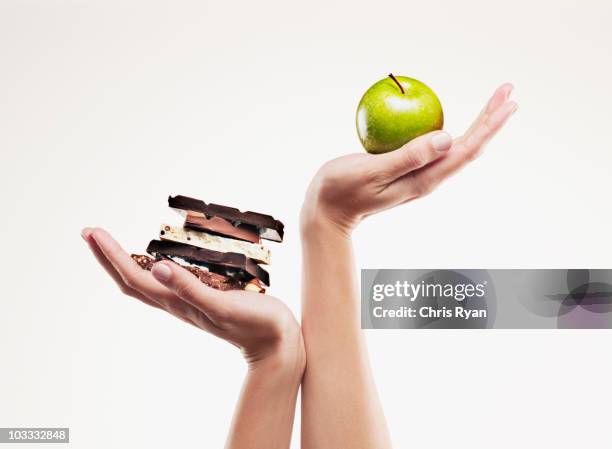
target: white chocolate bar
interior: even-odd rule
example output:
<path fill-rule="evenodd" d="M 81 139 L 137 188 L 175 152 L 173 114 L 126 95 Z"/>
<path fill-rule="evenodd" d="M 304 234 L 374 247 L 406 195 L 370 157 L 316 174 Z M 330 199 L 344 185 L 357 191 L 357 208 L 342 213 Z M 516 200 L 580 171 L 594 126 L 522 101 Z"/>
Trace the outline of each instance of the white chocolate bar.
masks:
<path fill-rule="evenodd" d="M 266 264 L 270 264 L 271 258 L 271 254 L 270 250 L 258 244 L 229 238 L 198 231 L 162 224 L 160 230 L 160 239 L 177 242 L 215 251 L 240 253 L 259 262 Z"/>

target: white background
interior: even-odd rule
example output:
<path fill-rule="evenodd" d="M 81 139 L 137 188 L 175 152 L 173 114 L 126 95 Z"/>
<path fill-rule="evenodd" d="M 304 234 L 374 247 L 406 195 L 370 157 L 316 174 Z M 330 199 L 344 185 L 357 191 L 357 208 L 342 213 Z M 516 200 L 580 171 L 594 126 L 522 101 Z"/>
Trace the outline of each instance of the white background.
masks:
<path fill-rule="evenodd" d="M 353 120 L 357 102 L 367 87 L 391 71 L 426 81 L 439 95 L 445 108 L 446 128 L 456 136 L 464 130 L 499 83 L 512 80 L 520 109 L 483 157 L 428 198 L 370 219 L 354 234 L 359 268 L 500 268 L 577 267 L 610 268 L 610 224 L 611 150 L 610 137 L 612 6 L 608 1 L 441 1 L 177 2 L 4 0 L 0 2 L 0 187 L 3 193 L 0 319 L 0 426 L 70 426 L 73 448 L 221 448 L 245 368 L 239 354 L 229 345 L 122 295 L 96 264 L 78 235 L 82 226 L 105 226 L 132 252 L 142 252 L 162 220 L 181 221 L 165 207 L 167 194 L 182 194 L 272 214 L 286 222 L 286 242 L 273 245 L 272 292 L 299 313 L 300 255 L 297 220 L 303 193 L 311 176 L 325 160 L 360 149 Z M 396 448 L 610 447 L 609 418 L 612 335 L 609 331 L 369 331 L 367 335 L 380 392 Z"/>

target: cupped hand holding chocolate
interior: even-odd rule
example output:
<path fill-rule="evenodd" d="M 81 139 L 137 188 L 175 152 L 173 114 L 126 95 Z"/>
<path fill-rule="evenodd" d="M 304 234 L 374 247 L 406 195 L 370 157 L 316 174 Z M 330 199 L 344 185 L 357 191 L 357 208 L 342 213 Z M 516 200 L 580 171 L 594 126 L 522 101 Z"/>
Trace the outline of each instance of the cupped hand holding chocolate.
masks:
<path fill-rule="evenodd" d="M 294 364 L 303 359 L 303 346 L 300 328 L 292 313 L 283 302 L 271 296 L 249 291 L 237 290 L 225 291 L 210 287 L 181 265 L 168 259 L 154 262 L 150 270 L 144 270 L 105 230 L 97 228 L 84 228 L 82 235 L 99 263 L 114 280 L 123 293 L 154 307 L 164 310 L 182 320 L 198 327 L 239 347 L 250 366 L 255 366 L 259 363 L 272 357 Z"/>
<path fill-rule="evenodd" d="M 420 136 L 393 152 L 382 154 L 351 154 L 329 161 L 321 167 L 309 186 L 302 209 L 301 221 L 303 233 L 322 222 L 348 234 L 364 217 L 396 206 L 426 195 L 442 182 L 478 156 L 488 142 L 503 126 L 507 120 L 517 110 L 517 103 L 508 100 L 513 87 L 508 83 L 498 88 L 467 132 L 454 140 L 445 131 L 436 131 Z"/>

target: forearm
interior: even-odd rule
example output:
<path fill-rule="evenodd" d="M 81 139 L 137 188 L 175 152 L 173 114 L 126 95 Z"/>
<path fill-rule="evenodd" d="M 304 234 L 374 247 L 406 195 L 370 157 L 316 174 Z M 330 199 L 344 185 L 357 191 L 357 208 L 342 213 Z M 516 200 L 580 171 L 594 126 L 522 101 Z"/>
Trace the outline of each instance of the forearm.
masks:
<path fill-rule="evenodd" d="M 308 363 L 302 386 L 302 449 L 321 449 L 330 447 L 371 448 L 382 449 L 390 447 L 388 432 L 369 364 L 368 354 L 360 324 L 360 312 L 357 281 L 350 235 L 323 221 L 312 220 L 303 225 L 303 284 L 302 327 Z"/>
<path fill-rule="evenodd" d="M 249 368 L 246 378 L 244 382 L 226 444 L 226 449 L 289 449 L 294 418 L 297 394 L 303 373 L 304 361 L 302 357 L 289 356 L 271 357 Z"/>

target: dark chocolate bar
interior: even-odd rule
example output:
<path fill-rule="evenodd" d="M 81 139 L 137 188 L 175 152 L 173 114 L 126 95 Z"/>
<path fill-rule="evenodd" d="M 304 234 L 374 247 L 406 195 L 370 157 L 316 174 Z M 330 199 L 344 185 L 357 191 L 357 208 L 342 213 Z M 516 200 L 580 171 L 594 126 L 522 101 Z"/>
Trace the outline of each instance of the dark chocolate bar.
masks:
<path fill-rule="evenodd" d="M 248 225 L 255 227 L 259 232 L 260 237 L 266 239 L 281 242 L 284 234 L 284 227 L 283 223 L 269 215 L 249 211 L 243 212 L 235 208 L 210 203 L 208 204 L 200 200 L 180 195 L 168 198 L 169 207 L 187 212 L 192 211 L 204 214 L 206 218 L 219 217 L 229 221 L 235 226 Z"/>
<path fill-rule="evenodd" d="M 225 253 L 196 247 L 178 242 L 168 241 L 152 240 L 147 247 L 147 252 L 155 257 L 165 256 L 166 257 L 177 257 L 196 263 L 200 263 L 205 265 L 215 272 L 219 272 L 224 275 L 229 271 L 237 271 L 237 274 L 248 281 L 253 278 L 256 278 L 263 282 L 266 286 L 270 286 L 269 276 L 268 272 L 263 269 L 252 259 L 247 257 L 243 254 L 228 252 Z"/>
<path fill-rule="evenodd" d="M 236 279 L 232 277 L 212 272 L 191 266 L 181 266 L 194 275 L 203 283 L 208 286 L 222 291 L 233 290 L 248 290 L 257 291 L 261 293 L 265 293 L 265 289 L 258 285 L 255 279 L 249 282 Z M 132 254 L 131 256 L 141 268 L 150 271 L 157 260 L 145 255 L 138 255 Z"/>

